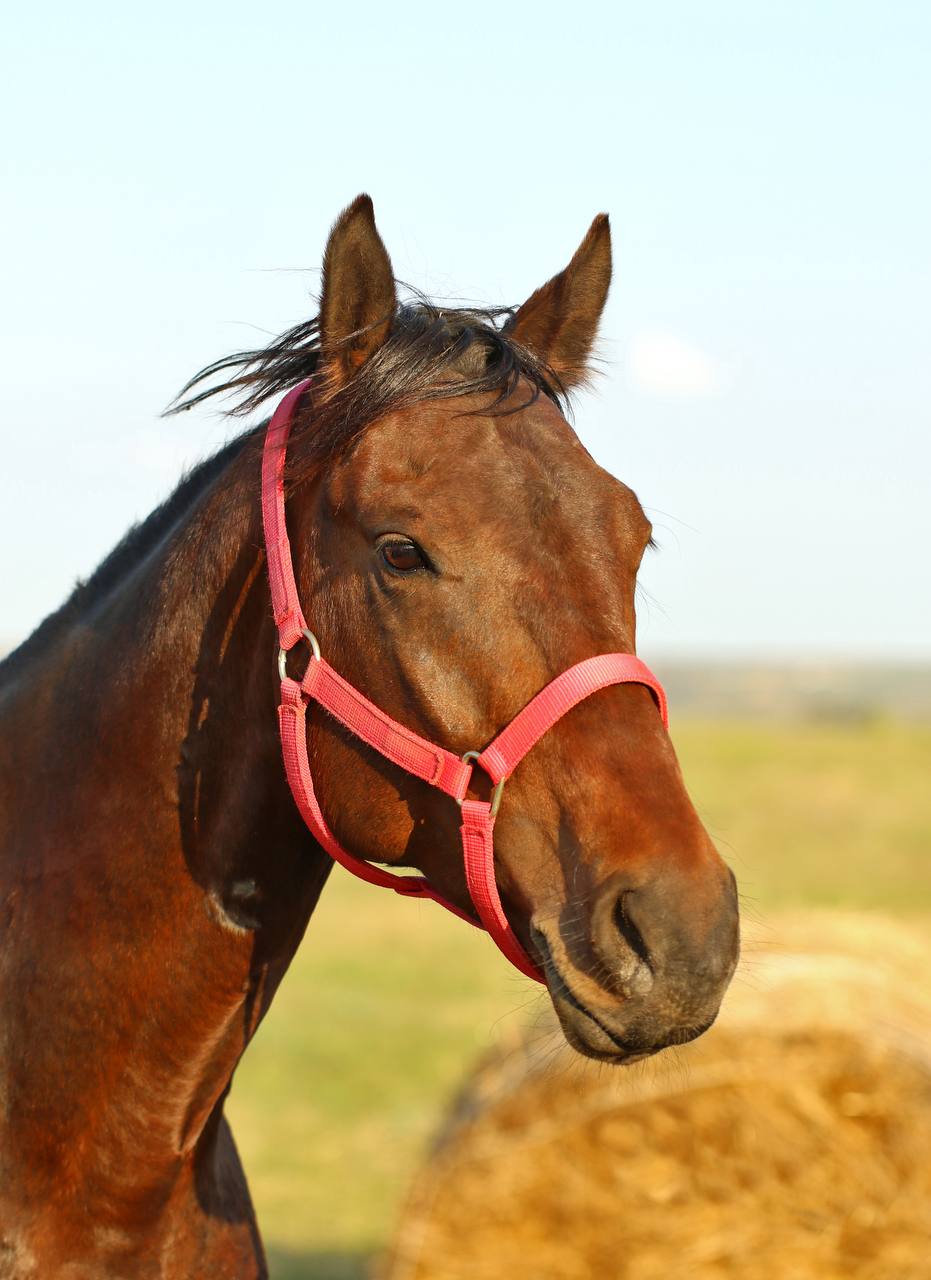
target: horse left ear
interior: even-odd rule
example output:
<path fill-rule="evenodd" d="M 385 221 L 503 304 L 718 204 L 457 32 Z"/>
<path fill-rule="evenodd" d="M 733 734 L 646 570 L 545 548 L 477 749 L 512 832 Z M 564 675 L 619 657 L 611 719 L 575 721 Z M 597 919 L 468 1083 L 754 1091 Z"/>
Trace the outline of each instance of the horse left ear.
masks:
<path fill-rule="evenodd" d="M 324 256 L 320 322 L 321 371 L 330 390 L 337 390 L 349 380 L 387 339 L 396 307 L 396 290 L 390 258 L 376 228 L 372 200 L 367 194 L 360 194 L 340 215 L 331 230 Z"/>
<path fill-rule="evenodd" d="M 589 360 L 611 280 L 612 262 L 609 216 L 603 213 L 596 217 L 568 266 L 535 292 L 519 309 L 507 327 L 510 335 L 547 362 L 568 390 L 585 381 L 589 372 Z"/>

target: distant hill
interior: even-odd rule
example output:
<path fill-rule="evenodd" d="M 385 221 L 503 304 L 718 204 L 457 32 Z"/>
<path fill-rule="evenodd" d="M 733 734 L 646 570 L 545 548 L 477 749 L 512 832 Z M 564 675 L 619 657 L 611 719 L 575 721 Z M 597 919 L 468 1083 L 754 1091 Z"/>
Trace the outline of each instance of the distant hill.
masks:
<path fill-rule="evenodd" d="M 855 722 L 887 716 L 916 720 L 931 720 L 931 660 L 926 664 L 847 663 L 836 661 L 801 661 L 794 663 L 665 659 L 650 657 L 650 663 L 666 687 L 675 716 L 764 720 L 821 720 Z M 0 643 L 0 658 L 16 646 Z"/>
<path fill-rule="evenodd" d="M 676 716 L 778 720 L 809 719 L 856 722 L 886 716 L 916 720 L 931 720 L 931 664 L 901 664 L 819 662 L 815 661 L 786 664 L 741 662 L 722 663 L 658 659 L 653 665 L 664 684 Z"/>

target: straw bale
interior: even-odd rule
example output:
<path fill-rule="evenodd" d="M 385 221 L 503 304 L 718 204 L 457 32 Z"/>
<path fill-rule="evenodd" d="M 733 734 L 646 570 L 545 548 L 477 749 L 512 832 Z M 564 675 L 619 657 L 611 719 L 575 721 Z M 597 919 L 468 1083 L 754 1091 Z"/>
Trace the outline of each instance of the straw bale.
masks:
<path fill-rule="evenodd" d="M 552 1028 L 530 1030 L 487 1055 L 466 1085 L 414 1185 L 382 1274 L 384 1280 L 587 1280 L 733 1280 L 931 1280 L 931 944 L 925 931 L 869 916 L 823 915 L 773 923 L 752 939 L 718 1024 L 700 1041 L 625 1070 L 589 1063 L 569 1051 Z"/>

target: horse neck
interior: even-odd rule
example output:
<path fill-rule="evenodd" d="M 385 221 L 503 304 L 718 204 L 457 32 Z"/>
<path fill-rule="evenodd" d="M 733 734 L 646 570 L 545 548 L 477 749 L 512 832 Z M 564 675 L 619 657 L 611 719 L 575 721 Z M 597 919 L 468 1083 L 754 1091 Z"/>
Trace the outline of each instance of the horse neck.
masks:
<path fill-rule="evenodd" d="M 30 1077 L 13 1081 L 25 1113 L 42 1091 L 43 1123 L 31 1135 L 30 1169 L 40 1168 L 35 1133 L 45 1134 L 51 1165 L 78 1124 L 82 1150 L 102 1152 L 111 1168 L 114 1142 L 134 1152 L 124 1171 L 171 1167 L 193 1149 L 228 1085 L 231 1073 L 295 951 L 331 865 L 307 835 L 282 778 L 275 711 L 275 645 L 262 548 L 257 456 L 247 442 L 151 550 L 88 616 L 74 622 L 33 672 L 21 674 L 3 712 L 4 727 L 20 745 L 4 785 L 17 776 L 19 815 L 36 815 L 1 833 L 5 855 L 0 887 L 29 902 L 0 951 L 0 977 L 35 973 L 27 1022 L 43 1028 L 43 1042 L 32 1055 Z"/>

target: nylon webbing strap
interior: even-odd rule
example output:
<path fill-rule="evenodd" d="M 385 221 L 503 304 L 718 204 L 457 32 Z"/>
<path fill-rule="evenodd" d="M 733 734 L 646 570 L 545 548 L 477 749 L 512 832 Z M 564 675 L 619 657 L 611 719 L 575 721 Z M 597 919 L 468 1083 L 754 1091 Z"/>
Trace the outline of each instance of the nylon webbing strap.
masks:
<path fill-rule="evenodd" d="M 287 651 L 299 640 L 307 625 L 300 606 L 285 519 L 284 482 L 286 448 L 294 412 L 302 396 L 312 383 L 308 378 L 287 394 L 278 405 L 267 429 L 262 462 L 262 510 L 267 562 L 274 617 L 281 647 Z"/>
<path fill-rule="evenodd" d="M 545 983 L 545 978 L 538 967 L 531 961 L 512 928 L 503 909 L 495 878 L 493 844 L 494 817 L 487 802 L 467 800 L 462 805 L 461 839 L 463 844 L 465 872 L 469 892 L 483 925 L 507 959 L 526 976 Z"/>
<path fill-rule="evenodd" d="M 302 696 L 300 684 L 287 678 L 282 684 L 282 701 L 279 707 L 279 721 L 285 769 L 291 791 L 301 815 L 314 836 L 329 856 L 360 878 L 372 884 L 388 888 L 404 896 L 430 898 L 471 924 L 476 923 L 470 916 L 435 892 L 423 877 L 397 875 L 351 855 L 341 846 L 327 825 L 315 793 L 308 758 L 306 716 L 307 704 Z"/>
<path fill-rule="evenodd" d="M 648 687 L 655 697 L 664 726 L 668 728 L 668 714 L 664 690 L 647 666 L 633 654 L 605 654 L 584 660 L 564 672 L 537 694 L 478 757 L 478 762 L 494 782 L 509 777 L 518 763 L 539 740 L 567 712 L 597 691 L 618 683 L 639 683 Z"/>
<path fill-rule="evenodd" d="M 366 698 L 324 660 L 311 660 L 308 665 L 301 687 L 308 696 L 315 699 L 356 736 L 400 767 L 458 800 L 465 796 L 472 768 L 459 757 L 429 742 L 392 719 Z"/>

